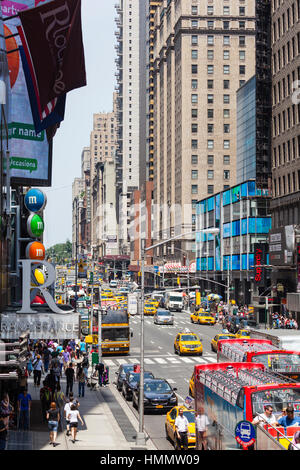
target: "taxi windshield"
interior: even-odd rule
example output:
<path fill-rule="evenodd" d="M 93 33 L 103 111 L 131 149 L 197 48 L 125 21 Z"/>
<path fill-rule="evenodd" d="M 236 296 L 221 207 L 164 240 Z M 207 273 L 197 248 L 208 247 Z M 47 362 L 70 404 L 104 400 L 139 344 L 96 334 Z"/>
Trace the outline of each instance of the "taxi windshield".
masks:
<path fill-rule="evenodd" d="M 232 336 L 228 335 L 222 335 L 218 337 L 218 340 L 229 339 L 234 338 Z"/>
<path fill-rule="evenodd" d="M 277 413 L 281 413 L 287 406 L 292 404 L 296 412 L 300 412 L 300 390 L 295 388 L 282 388 L 278 389 L 271 389 L 252 393 L 252 405 L 253 415 L 263 413 L 265 405 L 271 405 L 275 414 Z"/>
<path fill-rule="evenodd" d="M 300 373 L 300 354 L 289 354 L 291 353 L 283 354 L 277 354 L 275 353 L 271 354 L 266 353 L 261 355 L 253 356 L 252 362 L 256 362 L 263 363 L 267 367 L 279 373 Z"/>
<path fill-rule="evenodd" d="M 194 412 L 190 411 L 184 411 L 183 414 L 187 419 L 189 423 L 195 423 L 195 416 Z"/>
<path fill-rule="evenodd" d="M 181 341 L 199 341 L 198 337 L 195 335 L 189 334 L 191 335 L 186 334 L 181 336 Z"/>
<path fill-rule="evenodd" d="M 211 317 L 211 314 L 208 312 L 204 313 L 200 313 L 199 316 L 207 317 Z"/>
<path fill-rule="evenodd" d="M 239 331 L 239 333 L 238 334 L 242 336 L 248 336 L 251 334 L 247 331 Z"/>

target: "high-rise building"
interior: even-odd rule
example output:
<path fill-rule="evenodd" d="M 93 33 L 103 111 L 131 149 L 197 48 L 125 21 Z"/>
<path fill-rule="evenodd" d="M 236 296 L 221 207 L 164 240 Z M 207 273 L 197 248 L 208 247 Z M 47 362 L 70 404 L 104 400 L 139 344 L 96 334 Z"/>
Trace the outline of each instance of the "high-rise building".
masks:
<path fill-rule="evenodd" d="M 272 265 L 272 284 L 275 288 L 276 296 L 290 312 L 294 314 L 299 322 L 300 316 L 300 234 L 299 230 L 300 218 L 300 102 L 299 98 L 300 68 L 300 0 L 272 0 L 272 7 L 272 128 L 272 196 L 271 207 L 273 228 L 269 236 L 270 265 Z"/>
<path fill-rule="evenodd" d="M 256 11 L 259 1 L 252 0 L 246 1 L 207 2 L 184 0 L 163 0 L 154 13 L 154 79 L 153 83 L 154 127 L 154 179 L 154 238 L 158 240 L 184 232 L 192 231 L 195 226 L 195 211 L 197 201 L 233 186 L 236 181 L 236 91 L 256 73 Z M 162 247 L 153 254 L 160 257 L 168 254 L 167 247 Z M 194 251 L 194 244 L 185 244 L 187 251 Z M 192 253 L 188 258 L 192 260 Z"/>
<path fill-rule="evenodd" d="M 116 23 L 118 29 L 116 32 L 117 42 L 116 46 L 117 54 L 116 62 L 117 66 L 118 114 L 118 131 L 117 169 L 117 203 L 119 231 L 120 254 L 129 254 L 129 243 L 130 205 L 131 195 L 139 186 L 140 137 L 140 88 L 141 84 L 140 77 L 140 30 L 141 26 L 140 15 L 140 2 L 132 0 L 120 0 L 116 7 L 117 14 Z"/>

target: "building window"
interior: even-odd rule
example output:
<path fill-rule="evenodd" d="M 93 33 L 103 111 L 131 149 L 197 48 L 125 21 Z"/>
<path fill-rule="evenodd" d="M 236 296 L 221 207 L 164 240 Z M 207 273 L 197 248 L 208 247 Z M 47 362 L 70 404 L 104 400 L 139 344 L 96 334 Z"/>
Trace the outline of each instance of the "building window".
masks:
<path fill-rule="evenodd" d="M 191 88 L 193 89 L 197 89 L 198 85 L 198 83 L 197 79 L 192 79 L 191 82 Z"/>
<path fill-rule="evenodd" d="M 213 133 L 214 131 L 214 124 L 209 123 L 207 127 L 207 132 L 209 133 Z"/>
<path fill-rule="evenodd" d="M 239 47 L 244 47 L 246 45 L 246 41 L 245 36 L 239 36 Z"/>
<path fill-rule="evenodd" d="M 193 108 L 191 110 L 191 117 L 193 118 L 197 118 L 198 116 L 198 110 Z"/>
<path fill-rule="evenodd" d="M 230 155 L 223 155 L 223 164 L 230 164 Z"/>
<path fill-rule="evenodd" d="M 207 148 L 209 149 L 213 149 L 214 147 L 214 140 L 209 139 L 208 141 L 207 139 Z"/>
<path fill-rule="evenodd" d="M 239 16 L 245 16 L 245 7 L 241 6 L 239 8 Z"/>
<path fill-rule="evenodd" d="M 230 13 L 230 7 L 228 6 L 223 6 L 223 15 L 229 15 Z"/>
<path fill-rule="evenodd" d="M 192 35 L 191 37 L 191 41 L 192 45 L 197 45 L 198 43 L 198 36 L 196 35 Z"/>
<path fill-rule="evenodd" d="M 240 65 L 239 68 L 240 75 L 245 75 L 245 65 Z"/>
<path fill-rule="evenodd" d="M 230 36 L 224 36 L 223 39 L 223 45 L 230 45 Z"/>
<path fill-rule="evenodd" d="M 194 194 L 198 194 L 198 185 L 192 185 L 191 188 L 191 193 Z"/>
<path fill-rule="evenodd" d="M 225 74 L 229 74 L 230 72 L 230 66 L 228 65 L 223 65 L 223 73 Z"/>
<path fill-rule="evenodd" d="M 191 132 L 193 133 L 197 133 L 198 131 L 198 124 L 194 123 L 192 123 L 191 126 Z"/>
<path fill-rule="evenodd" d="M 224 170 L 224 178 L 225 180 L 229 180 L 230 178 L 230 170 Z"/>
<path fill-rule="evenodd" d="M 207 8 L 207 14 L 209 15 L 213 15 L 214 13 L 214 7 L 210 5 L 208 5 Z"/>
<path fill-rule="evenodd" d="M 209 108 L 207 111 L 207 117 L 209 118 L 213 118 L 214 116 L 214 110 Z"/>
<path fill-rule="evenodd" d="M 214 192 L 214 185 L 209 185 L 208 184 L 207 189 L 208 194 L 213 194 Z"/>
<path fill-rule="evenodd" d="M 214 170 L 207 170 L 207 179 L 213 179 L 214 177 Z"/>
<path fill-rule="evenodd" d="M 229 149 L 230 147 L 230 140 L 224 140 L 223 143 L 223 148 L 225 149 Z"/>
<path fill-rule="evenodd" d="M 242 51 L 239 51 L 239 59 L 241 60 L 245 60 L 245 56 L 246 52 L 244 50 L 240 50 Z"/>
<path fill-rule="evenodd" d="M 191 173 L 191 178 L 194 179 L 198 179 L 198 170 L 192 170 Z"/>
<path fill-rule="evenodd" d="M 228 109 L 224 109 L 223 112 L 223 117 L 225 118 L 229 118 L 230 116 L 230 110 Z"/>
<path fill-rule="evenodd" d="M 246 25 L 245 21 L 239 21 L 239 29 L 245 29 Z"/>
<path fill-rule="evenodd" d="M 213 45 L 214 43 L 214 36 L 212 35 L 208 35 L 207 38 L 207 44 L 209 45 Z"/>
<path fill-rule="evenodd" d="M 214 58 L 214 50 L 208 50 L 207 52 L 207 56 L 208 60 L 213 60 Z"/>
<path fill-rule="evenodd" d="M 192 139 L 191 142 L 191 148 L 196 149 L 198 148 L 198 140 L 196 139 Z"/>
<path fill-rule="evenodd" d="M 198 7 L 196 5 L 192 5 L 191 8 L 191 14 L 193 15 L 197 15 L 198 13 Z"/>
<path fill-rule="evenodd" d="M 208 65 L 207 68 L 207 73 L 209 74 L 213 74 L 214 72 L 214 66 L 212 65 Z"/>
<path fill-rule="evenodd" d="M 194 59 L 198 59 L 198 50 L 193 49 L 191 52 L 191 58 Z"/>
<path fill-rule="evenodd" d="M 228 50 L 224 50 L 223 53 L 223 59 L 225 60 L 229 60 L 230 58 L 230 51 Z"/>
<path fill-rule="evenodd" d="M 212 94 L 208 94 L 207 97 L 207 103 L 209 104 L 213 104 L 214 100 L 214 95 Z"/>
<path fill-rule="evenodd" d="M 207 164 L 209 165 L 213 165 L 214 163 L 214 155 L 208 155 L 207 158 Z"/>
<path fill-rule="evenodd" d="M 209 89 L 213 89 L 214 87 L 214 81 L 212 79 L 208 79 L 210 80 L 207 80 L 207 88 Z"/>
<path fill-rule="evenodd" d="M 228 123 L 224 124 L 224 133 L 230 133 L 230 124 L 226 124 Z"/>
<path fill-rule="evenodd" d="M 230 80 L 223 80 L 223 88 L 225 89 L 229 89 L 230 87 Z"/>
<path fill-rule="evenodd" d="M 191 20 L 191 27 L 194 28 L 198 28 L 198 20 Z"/>
<path fill-rule="evenodd" d="M 223 103 L 225 104 L 229 104 L 230 102 L 230 95 L 226 94 L 224 94 L 223 97 Z"/>
<path fill-rule="evenodd" d="M 196 199 L 192 199 L 192 209 L 196 209 L 196 207 L 198 200 Z"/>
<path fill-rule="evenodd" d="M 228 21 L 223 21 L 223 29 L 225 30 L 229 30 L 230 28 L 230 22 Z"/>
<path fill-rule="evenodd" d="M 208 20 L 207 23 L 207 28 L 209 29 L 213 29 L 214 27 L 214 21 L 212 20 Z"/>
<path fill-rule="evenodd" d="M 191 161 L 192 165 L 194 165 L 198 164 L 198 155 L 192 155 L 191 157 Z"/>
<path fill-rule="evenodd" d="M 191 100 L 192 104 L 197 104 L 198 102 L 198 95 L 196 94 L 192 94 L 191 96 Z"/>
<path fill-rule="evenodd" d="M 197 64 L 192 64 L 191 67 L 191 73 L 193 74 L 197 74 L 198 72 L 198 68 Z"/>

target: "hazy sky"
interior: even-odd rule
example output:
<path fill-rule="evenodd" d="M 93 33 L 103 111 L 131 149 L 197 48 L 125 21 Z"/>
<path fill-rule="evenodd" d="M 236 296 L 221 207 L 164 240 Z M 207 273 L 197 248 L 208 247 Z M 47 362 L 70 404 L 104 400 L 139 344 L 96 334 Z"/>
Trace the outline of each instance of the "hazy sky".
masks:
<path fill-rule="evenodd" d="M 47 204 L 44 215 L 45 223 L 44 242 L 46 249 L 57 243 L 65 242 L 68 237 L 72 241 L 72 184 L 74 177 L 81 177 L 81 154 L 83 147 L 89 146 L 90 139 L 93 123 L 93 113 L 112 111 L 113 91 L 116 83 L 114 74 L 116 70 L 115 63 L 116 53 L 114 47 L 116 40 L 114 33 L 116 27 L 114 20 L 116 13 L 114 5 L 118 0 L 82 0 L 82 22 L 87 80 L 87 86 L 70 92 L 67 96 L 65 118 L 54 137 L 53 152 L 52 187 L 45 189 L 47 196 Z"/>

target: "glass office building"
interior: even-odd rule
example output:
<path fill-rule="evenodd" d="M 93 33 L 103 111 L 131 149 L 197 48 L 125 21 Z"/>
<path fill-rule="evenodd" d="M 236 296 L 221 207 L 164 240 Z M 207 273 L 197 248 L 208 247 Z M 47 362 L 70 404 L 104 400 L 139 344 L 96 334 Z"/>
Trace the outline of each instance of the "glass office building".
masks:
<path fill-rule="evenodd" d="M 254 243 L 267 243 L 269 230 L 271 229 L 270 200 L 269 190 L 258 188 L 255 180 L 249 180 L 198 202 L 196 220 L 196 269 L 199 276 L 208 279 L 212 279 L 223 284 L 230 272 L 231 285 L 242 299 L 235 299 L 245 303 L 250 303 L 251 282 L 253 278 L 254 256 Z M 204 234 L 200 230 L 217 226 L 220 230 L 218 235 Z M 224 289 L 216 284 L 214 291 L 225 294 Z M 200 278 L 200 285 L 204 291 L 207 286 L 207 282 Z"/>
<path fill-rule="evenodd" d="M 237 183 L 239 184 L 250 179 L 256 179 L 256 77 L 254 76 L 244 84 L 237 92 L 237 156 Z"/>

